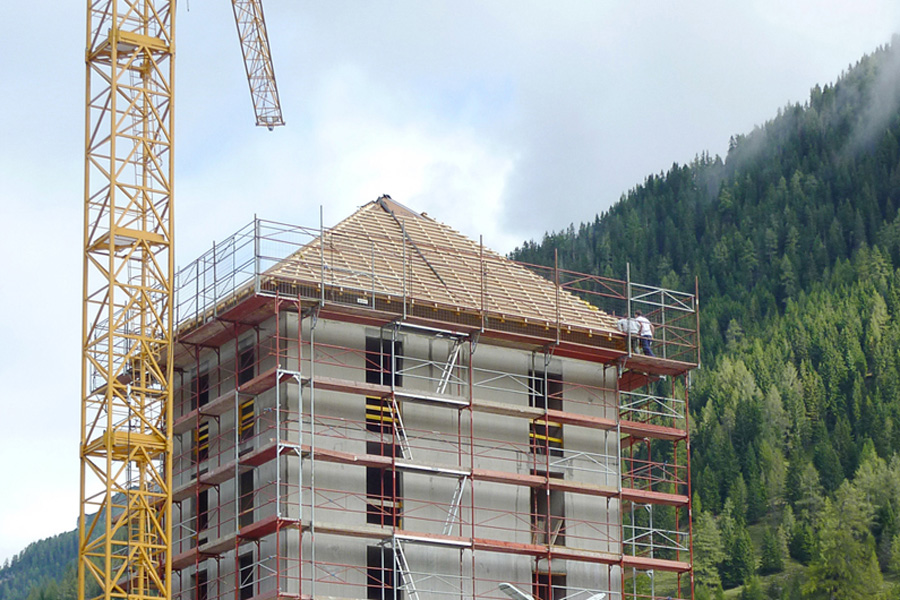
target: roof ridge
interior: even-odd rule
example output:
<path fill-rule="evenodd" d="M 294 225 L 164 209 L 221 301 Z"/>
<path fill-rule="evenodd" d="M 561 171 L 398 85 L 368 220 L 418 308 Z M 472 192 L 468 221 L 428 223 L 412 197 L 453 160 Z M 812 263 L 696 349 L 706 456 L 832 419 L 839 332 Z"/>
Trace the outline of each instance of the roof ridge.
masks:
<path fill-rule="evenodd" d="M 426 218 L 425 216 L 394 200 L 388 194 L 383 194 L 373 202 L 376 204 L 387 212 L 400 215 L 405 217 Z"/>

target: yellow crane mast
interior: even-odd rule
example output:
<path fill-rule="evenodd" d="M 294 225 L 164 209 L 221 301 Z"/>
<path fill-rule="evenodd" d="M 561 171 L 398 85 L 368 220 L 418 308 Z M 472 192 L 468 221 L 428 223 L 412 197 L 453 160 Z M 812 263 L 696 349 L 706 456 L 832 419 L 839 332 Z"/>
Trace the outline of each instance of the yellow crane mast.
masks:
<path fill-rule="evenodd" d="M 78 578 L 79 598 L 171 598 L 172 365 L 174 272 L 173 217 L 173 137 L 175 1 L 169 0 L 87 0 L 82 383 L 81 430 L 81 488 Z M 258 124 L 272 128 L 283 123 L 260 0 L 232 0 Z"/>

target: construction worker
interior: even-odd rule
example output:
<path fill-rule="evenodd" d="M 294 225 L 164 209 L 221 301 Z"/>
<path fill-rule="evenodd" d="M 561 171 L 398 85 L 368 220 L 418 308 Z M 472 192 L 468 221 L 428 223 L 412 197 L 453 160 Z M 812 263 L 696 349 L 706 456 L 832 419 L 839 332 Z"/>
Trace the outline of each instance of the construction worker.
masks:
<path fill-rule="evenodd" d="M 639 333 L 643 354 L 648 356 L 655 357 L 655 355 L 651 349 L 651 343 L 653 336 L 653 329 L 652 325 L 648 319 L 644 317 L 641 310 L 635 310 L 635 319 L 639 325 Z"/>

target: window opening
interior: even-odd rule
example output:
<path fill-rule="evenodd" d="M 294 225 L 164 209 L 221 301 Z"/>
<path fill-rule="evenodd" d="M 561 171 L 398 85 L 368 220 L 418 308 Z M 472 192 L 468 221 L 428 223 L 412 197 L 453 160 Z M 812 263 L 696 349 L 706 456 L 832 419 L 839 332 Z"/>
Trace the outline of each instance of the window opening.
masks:
<path fill-rule="evenodd" d="M 249 600 L 253 597 L 254 585 L 253 558 L 252 552 L 244 554 L 239 557 L 239 600 Z"/>
<path fill-rule="evenodd" d="M 255 347 L 252 346 L 239 352 L 238 361 L 238 386 L 242 385 L 252 380 L 255 375 Z"/>
<path fill-rule="evenodd" d="M 563 491 L 554 489 L 547 489 L 543 487 L 531 488 L 531 508 L 532 542 L 539 545 L 565 545 L 565 495 Z M 561 474 L 550 473 L 551 478 L 563 479 Z M 544 472 L 532 472 L 536 475 L 544 476 Z"/>
<path fill-rule="evenodd" d="M 210 388 L 209 383 L 209 374 L 204 372 L 199 374 L 197 381 L 197 402 L 199 407 L 205 406 L 209 401 Z"/>
<path fill-rule="evenodd" d="M 545 382 L 544 373 L 532 371 L 529 375 L 530 384 L 529 403 L 531 407 L 543 410 L 563 410 L 563 385 L 562 376 L 557 374 L 547 374 Z M 552 455 L 562 455 L 563 441 L 563 428 L 561 423 L 547 420 L 543 418 L 532 419 L 530 426 L 529 435 L 532 451 L 536 454 L 547 454 L 549 448 Z"/>
<path fill-rule="evenodd" d="M 389 468 L 366 467 L 366 492 L 367 498 L 366 513 L 367 523 L 399 528 L 402 524 L 402 473 Z M 398 446 L 391 444 L 382 444 L 378 442 L 368 442 L 367 451 L 371 454 L 398 457 L 400 450 Z"/>
<path fill-rule="evenodd" d="M 380 546 L 367 546 L 367 600 L 394 600 L 402 597 L 401 592 L 395 588 L 395 568 L 394 549 Z"/>
<path fill-rule="evenodd" d="M 245 527 L 253 522 L 254 498 L 254 474 L 253 470 L 248 470 L 240 474 L 238 482 L 239 486 L 239 527 Z"/>
<path fill-rule="evenodd" d="M 241 402 L 239 412 L 239 441 L 244 442 L 252 438 L 255 432 L 255 399 L 252 397 Z"/>
<path fill-rule="evenodd" d="M 208 490 L 204 490 L 199 492 L 197 500 L 197 526 L 198 534 L 207 530 L 209 522 L 209 501 Z"/>
<path fill-rule="evenodd" d="M 193 464 L 207 460 L 209 456 L 209 421 L 200 424 L 193 434 L 194 438 L 194 451 L 192 456 L 193 460 Z"/>
<path fill-rule="evenodd" d="M 395 386 L 402 386 L 402 375 L 394 373 L 401 369 L 400 359 L 398 355 L 402 353 L 402 342 L 392 342 L 392 340 L 372 337 L 367 337 L 365 360 L 367 383 L 390 386 L 392 380 Z M 366 426 L 368 431 L 391 436 L 396 419 L 393 401 L 388 397 L 366 396 Z"/>
<path fill-rule="evenodd" d="M 206 570 L 199 570 L 195 576 L 195 600 L 208 600 L 208 575 Z"/>
<path fill-rule="evenodd" d="M 566 575 L 559 573 L 542 573 L 538 572 L 533 574 L 533 585 L 532 594 L 535 600 L 562 600 L 566 595 Z"/>

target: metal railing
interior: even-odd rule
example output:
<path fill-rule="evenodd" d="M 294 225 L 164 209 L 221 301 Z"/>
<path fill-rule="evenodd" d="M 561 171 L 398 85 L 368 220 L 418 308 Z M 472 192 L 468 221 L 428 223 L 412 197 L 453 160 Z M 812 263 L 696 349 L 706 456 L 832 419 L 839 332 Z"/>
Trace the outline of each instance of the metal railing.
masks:
<path fill-rule="evenodd" d="M 255 219 L 176 273 L 176 323 L 201 325 L 250 294 L 272 294 L 276 288 L 281 293 L 324 302 L 326 288 L 337 291 L 329 296 L 327 301 L 374 309 L 376 296 L 398 301 L 405 317 L 408 306 L 415 303 L 417 283 L 408 275 L 413 261 L 421 260 L 416 252 L 406 249 L 405 239 L 402 256 L 388 256 L 374 233 L 365 239 L 323 227 L 313 228 Z M 696 294 L 631 282 L 629 273 L 621 280 L 539 265 L 516 263 L 554 284 L 558 292 L 550 300 L 555 306 L 555 315 L 543 315 L 557 329 L 579 323 L 564 323 L 563 295 L 571 294 L 613 318 L 628 319 L 640 309 L 654 327 L 653 353 L 660 358 L 699 364 L 698 306 Z M 502 301 L 507 290 L 492 291 L 484 279 L 487 262 L 498 258 L 457 248 L 420 245 L 415 249 L 426 253 L 439 263 L 446 263 L 446 255 L 459 254 L 468 262 L 481 261 L 481 282 L 472 283 L 477 289 L 467 291 L 473 305 L 464 308 L 485 314 L 490 306 Z M 281 289 L 266 271 L 292 255 L 299 278 L 308 284 Z M 358 265 L 348 264 L 344 258 L 350 253 L 365 255 Z M 401 267 L 376 269 L 375 264 L 401 261 Z M 297 252 L 320 239 L 326 241 L 301 254 Z M 632 335 L 624 329 L 620 332 L 631 341 Z"/>

